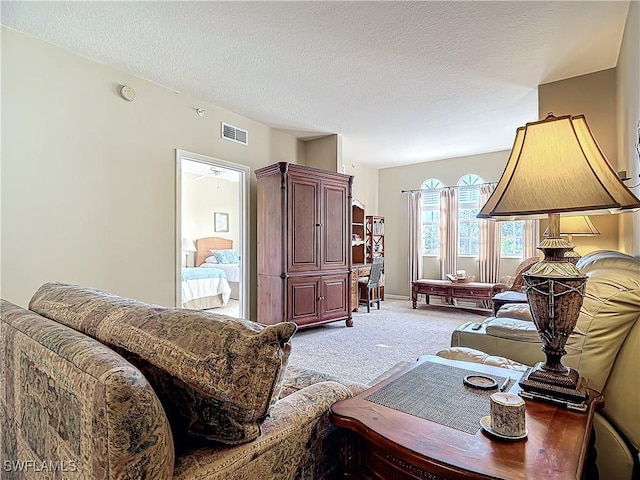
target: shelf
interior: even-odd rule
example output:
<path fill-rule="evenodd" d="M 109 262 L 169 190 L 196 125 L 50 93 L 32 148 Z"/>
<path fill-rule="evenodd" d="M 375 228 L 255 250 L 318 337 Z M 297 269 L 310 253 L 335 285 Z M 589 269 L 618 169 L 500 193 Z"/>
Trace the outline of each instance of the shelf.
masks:
<path fill-rule="evenodd" d="M 372 262 L 375 257 L 384 257 L 384 252 L 385 248 L 384 243 L 384 229 L 385 219 L 381 216 L 365 216 L 365 231 L 366 253 L 366 260 L 368 263 Z"/>
<path fill-rule="evenodd" d="M 366 232 L 366 225 L 364 211 L 364 206 L 355 199 L 352 203 L 351 233 L 356 235 L 357 240 L 351 240 L 352 256 L 352 263 L 364 263 L 365 258 Z"/>

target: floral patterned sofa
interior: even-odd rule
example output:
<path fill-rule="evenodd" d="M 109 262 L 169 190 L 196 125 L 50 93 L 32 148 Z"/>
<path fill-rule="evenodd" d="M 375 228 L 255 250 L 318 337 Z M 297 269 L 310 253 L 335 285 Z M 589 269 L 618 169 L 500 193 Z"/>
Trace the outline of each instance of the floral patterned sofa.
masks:
<path fill-rule="evenodd" d="M 360 392 L 364 386 L 287 365 L 295 324 L 285 322 L 267 326 L 220 315 L 149 305 L 93 289 L 58 283 L 47 283 L 34 294 L 28 310 L 2 300 L 0 322 L 0 454 L 2 478 L 17 479 L 55 478 L 82 479 L 328 479 L 337 477 L 337 433 L 327 416 L 331 404 Z"/>

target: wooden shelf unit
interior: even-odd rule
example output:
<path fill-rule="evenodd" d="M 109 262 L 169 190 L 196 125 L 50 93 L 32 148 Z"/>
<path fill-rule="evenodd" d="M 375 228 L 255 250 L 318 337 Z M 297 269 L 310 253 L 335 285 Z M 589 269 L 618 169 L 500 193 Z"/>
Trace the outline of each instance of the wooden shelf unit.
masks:
<path fill-rule="evenodd" d="M 375 257 L 384 257 L 384 225 L 385 219 L 381 216 L 366 216 L 365 229 L 365 263 L 372 263 Z"/>
<path fill-rule="evenodd" d="M 354 199 L 352 202 L 352 213 L 351 236 L 352 260 L 352 264 L 365 264 L 365 245 L 366 241 L 365 230 L 365 223 L 364 206 L 359 201 Z"/>

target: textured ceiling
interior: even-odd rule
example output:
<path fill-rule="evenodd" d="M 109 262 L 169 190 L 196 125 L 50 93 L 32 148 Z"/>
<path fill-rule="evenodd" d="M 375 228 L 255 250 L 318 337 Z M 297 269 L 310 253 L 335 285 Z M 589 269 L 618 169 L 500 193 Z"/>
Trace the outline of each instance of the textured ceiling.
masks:
<path fill-rule="evenodd" d="M 303 137 L 335 132 L 342 136 L 343 160 L 384 167 L 500 150 L 511 148 L 516 128 L 537 118 L 537 88 L 539 84 L 616 67 L 629 1 L 499 2 L 471 1 L 459 2 L 2 2 L 2 24 L 105 64 L 199 98 L 261 122 Z"/>

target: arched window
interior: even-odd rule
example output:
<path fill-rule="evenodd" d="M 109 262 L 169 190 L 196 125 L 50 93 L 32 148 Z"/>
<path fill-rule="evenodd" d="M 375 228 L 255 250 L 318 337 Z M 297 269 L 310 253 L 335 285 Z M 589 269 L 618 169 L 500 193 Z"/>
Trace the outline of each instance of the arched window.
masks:
<path fill-rule="evenodd" d="M 479 187 L 483 182 L 482 178 L 474 174 L 467 174 L 460 178 L 457 185 L 458 189 L 458 251 L 459 255 L 478 255 L 479 232 L 478 221 L 476 217 L 481 206 L 479 206 Z"/>
<path fill-rule="evenodd" d="M 422 225 L 423 255 L 439 255 L 439 201 L 440 189 L 443 185 L 438 179 L 428 179 L 421 185 L 422 195 Z"/>

